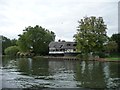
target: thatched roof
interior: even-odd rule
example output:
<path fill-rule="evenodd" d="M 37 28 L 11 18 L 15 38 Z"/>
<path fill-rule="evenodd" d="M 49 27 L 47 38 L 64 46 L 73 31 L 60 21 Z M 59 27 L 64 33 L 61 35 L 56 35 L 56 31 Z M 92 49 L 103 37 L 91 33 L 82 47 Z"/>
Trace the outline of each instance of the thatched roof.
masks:
<path fill-rule="evenodd" d="M 58 49 L 75 49 L 76 43 L 74 42 L 64 42 L 60 41 L 62 42 L 52 42 L 49 44 L 49 48 Z"/>

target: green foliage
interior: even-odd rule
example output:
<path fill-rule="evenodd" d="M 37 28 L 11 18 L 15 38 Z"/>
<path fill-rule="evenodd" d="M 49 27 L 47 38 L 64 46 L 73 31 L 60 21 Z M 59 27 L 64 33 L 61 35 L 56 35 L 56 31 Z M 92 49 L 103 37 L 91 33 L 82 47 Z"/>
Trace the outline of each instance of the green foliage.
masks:
<path fill-rule="evenodd" d="M 2 40 L 2 53 L 4 56 L 5 52 L 4 52 L 6 48 L 12 46 L 16 45 L 16 41 L 18 40 L 14 39 L 10 40 L 10 39 L 4 36 L 1 36 Z"/>
<path fill-rule="evenodd" d="M 5 49 L 5 53 L 6 55 L 15 56 L 19 50 L 17 46 L 11 46 Z"/>
<path fill-rule="evenodd" d="M 55 40 L 55 36 L 54 32 L 53 32 L 41 27 L 42 26 L 35 25 L 37 26 L 33 27 L 29 26 L 30 27 L 24 28 L 26 29 L 22 31 L 24 31 L 22 35 L 19 35 L 19 40 L 18 38 L 17 45 L 18 45 L 21 52 L 28 52 L 33 51 L 35 54 L 44 55 L 48 53 L 48 46 L 50 42 Z"/>
<path fill-rule="evenodd" d="M 111 39 L 117 43 L 118 47 L 118 51 L 120 54 L 120 33 L 116 34 L 113 34 L 111 37 Z"/>
<path fill-rule="evenodd" d="M 81 53 L 83 54 L 78 54 L 76 57 L 79 59 L 84 60 L 88 60 L 89 58 L 88 54 L 85 54 Z"/>
<path fill-rule="evenodd" d="M 102 51 L 104 48 L 104 43 L 106 42 L 107 38 L 106 31 L 107 27 L 104 23 L 103 19 L 104 18 L 100 17 L 97 18 L 93 16 L 91 17 L 85 17 L 85 18 L 80 20 L 79 22 L 78 20 L 79 25 L 77 29 L 77 34 L 74 35 L 75 40 L 77 43 L 77 51 L 81 51 L 79 52 L 84 53 L 87 55 L 89 53 L 94 52 L 92 53 L 97 52 L 102 52 Z"/>
<path fill-rule="evenodd" d="M 7 47 L 11 46 L 11 40 L 6 37 L 2 36 L 2 53 L 5 54 L 4 51 Z"/>
<path fill-rule="evenodd" d="M 11 42 L 11 46 L 13 46 L 18 45 L 16 44 L 17 40 L 18 39 L 12 39 Z"/>
<path fill-rule="evenodd" d="M 96 57 L 97 55 L 101 58 L 104 58 L 108 56 L 103 52 L 99 52 L 97 54 L 96 52 Z"/>
<path fill-rule="evenodd" d="M 116 52 L 118 48 L 118 44 L 114 41 L 108 41 L 108 42 L 105 46 L 105 51 L 109 53 L 114 52 Z"/>

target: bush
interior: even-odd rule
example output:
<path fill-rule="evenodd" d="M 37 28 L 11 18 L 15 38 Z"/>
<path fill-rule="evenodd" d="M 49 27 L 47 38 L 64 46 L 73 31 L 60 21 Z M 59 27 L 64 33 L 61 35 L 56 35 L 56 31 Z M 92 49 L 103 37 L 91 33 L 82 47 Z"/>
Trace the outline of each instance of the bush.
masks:
<path fill-rule="evenodd" d="M 77 59 L 81 59 L 82 57 L 81 53 L 80 55 L 79 53 L 76 57 Z"/>
<path fill-rule="evenodd" d="M 16 56 L 16 55 L 19 50 L 17 46 L 11 46 L 5 49 L 5 54 L 8 55 L 12 56 Z"/>
<path fill-rule="evenodd" d="M 104 58 L 108 56 L 103 52 L 100 52 L 96 54 L 101 58 Z"/>
<path fill-rule="evenodd" d="M 79 59 L 84 60 L 88 60 L 89 58 L 88 54 L 78 54 L 76 57 Z"/>
<path fill-rule="evenodd" d="M 120 53 L 116 52 L 111 52 L 113 53 L 110 53 L 109 57 L 120 57 Z"/>

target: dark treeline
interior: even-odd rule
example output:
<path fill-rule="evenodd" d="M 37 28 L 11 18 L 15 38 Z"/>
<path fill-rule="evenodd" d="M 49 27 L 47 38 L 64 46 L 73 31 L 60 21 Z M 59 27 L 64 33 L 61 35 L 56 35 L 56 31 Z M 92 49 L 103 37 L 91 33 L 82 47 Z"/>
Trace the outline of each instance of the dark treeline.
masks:
<path fill-rule="evenodd" d="M 2 54 L 5 55 L 5 52 L 4 52 L 7 47 L 8 49 L 8 47 L 16 45 L 16 43 L 17 39 L 12 39 L 12 40 L 4 36 L 1 36 L 2 40 Z"/>
<path fill-rule="evenodd" d="M 111 40 L 115 41 L 117 44 L 118 45 L 118 49 L 117 49 L 120 54 L 120 33 L 116 34 L 114 34 L 111 36 Z"/>

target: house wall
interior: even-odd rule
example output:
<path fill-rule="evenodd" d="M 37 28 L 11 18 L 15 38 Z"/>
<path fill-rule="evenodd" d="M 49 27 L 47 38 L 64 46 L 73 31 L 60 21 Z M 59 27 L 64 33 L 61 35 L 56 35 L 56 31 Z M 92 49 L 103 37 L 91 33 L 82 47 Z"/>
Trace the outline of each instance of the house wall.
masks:
<path fill-rule="evenodd" d="M 66 53 L 75 53 L 75 43 L 73 42 L 51 42 L 49 45 L 49 54 L 51 55 L 55 55 L 55 54 L 59 55 L 62 54 L 62 55 Z"/>

